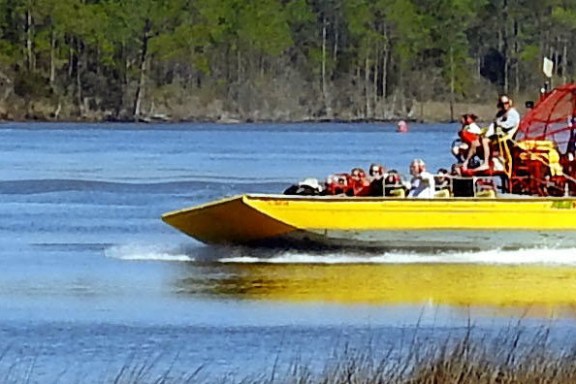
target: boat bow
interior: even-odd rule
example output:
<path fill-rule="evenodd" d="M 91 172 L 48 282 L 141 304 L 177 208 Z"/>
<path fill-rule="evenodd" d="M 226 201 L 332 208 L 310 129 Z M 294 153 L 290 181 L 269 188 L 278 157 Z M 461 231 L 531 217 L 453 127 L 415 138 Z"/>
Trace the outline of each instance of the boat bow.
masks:
<path fill-rule="evenodd" d="M 247 244 L 265 238 L 275 238 L 296 230 L 293 226 L 277 220 L 252 205 L 249 195 L 239 195 L 195 207 L 169 212 L 162 216 L 163 221 L 188 235 L 208 244 Z"/>

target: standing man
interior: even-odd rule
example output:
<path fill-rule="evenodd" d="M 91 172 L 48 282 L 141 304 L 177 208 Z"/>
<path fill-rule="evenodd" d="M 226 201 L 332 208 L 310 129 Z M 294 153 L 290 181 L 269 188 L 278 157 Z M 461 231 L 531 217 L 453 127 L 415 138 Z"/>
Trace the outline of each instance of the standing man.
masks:
<path fill-rule="evenodd" d="M 412 175 L 411 186 L 410 191 L 409 189 L 408 197 L 423 198 L 434 198 L 435 192 L 435 183 L 434 176 L 430 173 L 426 171 L 426 165 L 422 159 L 414 159 L 410 165 L 410 174 Z"/>

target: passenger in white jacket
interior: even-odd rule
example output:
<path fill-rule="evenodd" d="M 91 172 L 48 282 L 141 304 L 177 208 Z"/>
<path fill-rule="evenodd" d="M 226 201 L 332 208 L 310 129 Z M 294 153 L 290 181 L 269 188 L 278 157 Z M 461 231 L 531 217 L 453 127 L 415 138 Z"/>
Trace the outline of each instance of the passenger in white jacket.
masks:
<path fill-rule="evenodd" d="M 433 175 L 426 171 L 426 165 L 422 159 L 414 159 L 410 165 L 410 173 L 412 176 L 410 189 L 407 197 L 422 198 L 434 198 L 435 192 L 435 180 Z"/>
<path fill-rule="evenodd" d="M 512 100 L 508 96 L 504 95 L 499 98 L 497 106 L 498 108 L 498 112 L 494 121 L 490 126 L 482 138 L 481 138 L 485 161 L 480 167 L 476 168 L 477 171 L 490 169 L 490 143 L 495 140 L 512 140 L 519 127 L 521 118 L 519 113 L 513 106 Z"/>

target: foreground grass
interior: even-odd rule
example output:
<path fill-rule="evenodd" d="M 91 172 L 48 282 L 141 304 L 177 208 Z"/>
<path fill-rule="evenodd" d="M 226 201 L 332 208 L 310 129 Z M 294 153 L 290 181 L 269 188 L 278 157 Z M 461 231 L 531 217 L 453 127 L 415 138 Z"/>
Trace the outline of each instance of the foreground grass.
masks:
<path fill-rule="evenodd" d="M 390 348 L 383 358 L 375 359 L 365 351 L 352 352 L 347 351 L 321 374 L 312 374 L 303 366 L 293 366 L 291 374 L 254 378 L 242 382 L 312 384 L 349 383 L 366 384 L 379 383 L 402 384 L 437 384 L 460 383 L 472 384 L 543 383 L 576 383 L 576 343 L 561 349 L 551 344 L 549 328 L 542 328 L 526 334 L 521 328 L 504 331 L 495 337 L 475 338 L 471 329 L 463 336 L 456 338 L 449 337 L 443 341 L 434 343 L 429 340 L 420 340 L 416 336 L 408 345 Z"/>
<path fill-rule="evenodd" d="M 174 359 L 173 364 L 164 365 L 160 368 L 154 358 L 143 361 L 129 360 L 116 372 L 103 372 L 98 383 L 130 384 L 152 383 L 157 384 L 195 383 L 239 383 L 334 384 L 369 384 L 373 383 L 424 384 L 465 383 L 469 384 L 544 383 L 576 383 L 576 341 L 552 340 L 550 330 L 545 327 L 527 330 L 519 327 L 488 335 L 479 334 L 472 327 L 456 335 L 449 335 L 440 338 L 420 337 L 417 333 L 400 343 L 381 347 L 371 344 L 363 348 L 347 346 L 337 351 L 318 351 L 319 361 L 329 361 L 321 368 L 311 362 L 295 362 L 283 365 L 279 362 L 265 372 L 247 377 L 237 374 L 216 377 L 210 373 L 208 367 L 190 367 L 189 371 L 177 373 L 174 368 L 179 358 Z M 44 382 L 35 377 L 35 361 L 24 369 L 14 370 L 15 363 L 8 364 L 9 369 L 5 372 L 0 371 L 0 383 L 21 383 Z M 83 376 L 78 374 L 72 379 L 63 372 L 51 382 L 65 382 L 84 383 Z M 325 353 L 333 357 L 327 359 Z"/>

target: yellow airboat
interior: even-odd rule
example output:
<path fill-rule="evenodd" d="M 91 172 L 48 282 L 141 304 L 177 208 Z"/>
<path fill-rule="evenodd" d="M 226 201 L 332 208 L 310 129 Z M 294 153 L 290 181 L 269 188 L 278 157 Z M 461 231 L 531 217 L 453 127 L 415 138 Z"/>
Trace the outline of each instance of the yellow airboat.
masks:
<path fill-rule="evenodd" d="M 165 222 L 197 240 L 209 244 L 294 247 L 341 247 L 424 250 L 547 247 L 574 247 L 576 243 L 576 116 L 576 84 L 566 84 L 542 96 L 541 100 L 526 114 L 512 143 L 500 142 L 495 150 L 503 161 L 504 167 L 453 178 L 449 195 L 432 199 L 415 199 L 391 197 L 306 196 L 268 195 L 249 194 L 236 196 L 198 206 L 166 213 L 161 217 Z M 486 184 L 497 187 L 486 189 Z"/>

